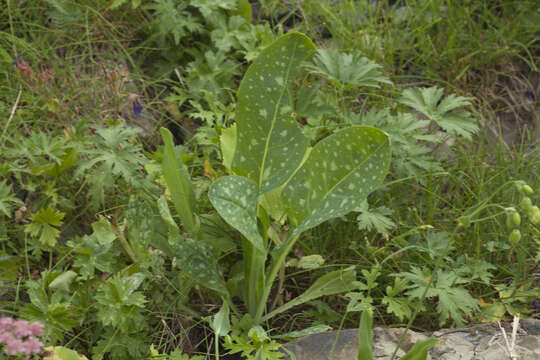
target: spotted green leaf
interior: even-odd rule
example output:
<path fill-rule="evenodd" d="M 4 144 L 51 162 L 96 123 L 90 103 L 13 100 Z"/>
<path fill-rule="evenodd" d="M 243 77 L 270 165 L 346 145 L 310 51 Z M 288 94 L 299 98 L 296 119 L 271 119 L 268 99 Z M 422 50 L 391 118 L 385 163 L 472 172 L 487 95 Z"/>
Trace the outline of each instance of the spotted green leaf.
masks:
<path fill-rule="evenodd" d="M 389 137 L 379 129 L 365 126 L 355 126 L 337 132 L 319 142 L 313 149 L 308 158 L 283 189 L 282 196 L 289 218 L 293 223 L 298 225 L 292 235 L 296 235 L 329 219 L 342 216 L 359 207 L 369 194 L 381 184 L 389 168 L 391 154 Z"/>
<path fill-rule="evenodd" d="M 258 192 L 257 185 L 253 180 L 238 176 L 226 176 L 214 182 L 211 187 L 208 195 L 211 202 L 214 207 L 225 221 L 240 232 L 255 247 L 264 253 L 265 249 L 263 244 L 263 240 L 258 230 L 256 212 Z"/>
<path fill-rule="evenodd" d="M 300 63 L 312 56 L 316 50 L 311 40 L 304 35 L 293 32 L 280 37 L 263 51 L 249 68 L 242 81 L 237 95 L 238 99 L 236 113 L 237 135 L 236 151 L 232 163 L 232 168 L 235 173 L 249 178 L 255 181 L 261 194 L 276 188 L 285 182 L 301 162 L 307 148 L 307 139 L 303 134 L 292 115 L 293 109 L 290 93 L 290 84 L 297 74 Z"/>
<path fill-rule="evenodd" d="M 213 250 L 210 246 L 202 242 L 179 236 L 173 242 L 172 247 L 177 260 L 178 267 L 191 278 L 205 287 L 216 291 L 225 295 L 229 293 L 221 276 L 217 259 Z"/>

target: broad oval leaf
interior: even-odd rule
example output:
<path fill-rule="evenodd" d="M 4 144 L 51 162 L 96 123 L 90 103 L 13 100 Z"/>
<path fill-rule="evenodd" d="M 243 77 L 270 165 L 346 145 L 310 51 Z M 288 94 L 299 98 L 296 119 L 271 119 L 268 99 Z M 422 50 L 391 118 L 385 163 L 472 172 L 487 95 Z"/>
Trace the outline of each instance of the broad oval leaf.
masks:
<path fill-rule="evenodd" d="M 235 173 L 249 178 L 255 181 L 261 194 L 276 188 L 285 182 L 301 162 L 307 148 L 307 139 L 299 128 L 292 114 L 293 108 L 290 93 L 290 85 L 297 73 L 301 63 L 312 56 L 316 50 L 310 39 L 304 35 L 293 32 L 280 37 L 263 51 L 247 71 L 240 85 L 237 95 L 238 99 L 236 111 L 237 137 L 236 149 L 232 164 L 232 168 Z"/>
<path fill-rule="evenodd" d="M 219 179 L 212 184 L 208 196 L 213 206 L 225 221 L 240 232 L 254 247 L 264 253 L 266 252 L 264 247 L 263 240 L 258 230 L 256 212 L 258 193 L 257 185 L 254 181 L 244 177 L 238 176 L 227 176 Z"/>
<path fill-rule="evenodd" d="M 179 268 L 190 277 L 208 289 L 214 290 L 224 295 L 229 295 L 225 283 L 220 274 L 219 266 L 213 249 L 207 244 L 188 238 L 177 236 L 172 245 L 173 253 L 177 259 L 177 263 Z"/>
<path fill-rule="evenodd" d="M 345 215 L 361 205 L 368 195 L 380 185 L 389 169 L 391 153 L 389 137 L 382 131 L 376 128 L 364 126 L 354 126 L 335 133 L 319 142 L 313 149 L 308 158 L 287 184 L 282 193 L 282 199 L 284 203 L 289 217 L 293 223 L 298 225 L 294 231 L 293 236 L 318 225 L 329 219 Z"/>

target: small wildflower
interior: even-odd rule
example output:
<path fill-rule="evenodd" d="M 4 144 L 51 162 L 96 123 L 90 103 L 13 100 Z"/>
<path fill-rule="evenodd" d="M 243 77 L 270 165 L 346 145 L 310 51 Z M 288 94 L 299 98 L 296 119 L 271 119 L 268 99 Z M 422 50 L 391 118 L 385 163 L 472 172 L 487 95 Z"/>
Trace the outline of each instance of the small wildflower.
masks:
<path fill-rule="evenodd" d="M 129 100 L 132 104 L 133 112 L 136 116 L 139 116 L 142 112 L 143 108 L 139 101 L 139 99 L 137 95 L 136 94 L 132 94 L 129 96 Z"/>
<path fill-rule="evenodd" d="M 33 336 L 42 336 L 43 334 L 44 325 L 38 322 L 33 322 L 30 324 L 30 328 Z"/>
<path fill-rule="evenodd" d="M 20 55 L 18 55 L 16 60 L 15 60 L 11 63 L 25 76 L 32 77 L 34 74 L 34 72 L 28 64 L 23 60 L 22 59 Z"/>
<path fill-rule="evenodd" d="M 27 320 L 15 320 L 9 317 L 0 318 L 0 346 L 5 345 L 4 353 L 8 355 L 14 355 L 23 354 L 28 355 L 40 353 L 43 345 L 35 336 L 42 336 L 44 325 L 38 322 L 29 323 Z"/>
<path fill-rule="evenodd" d="M 32 331 L 30 328 L 30 324 L 28 321 L 24 320 L 17 320 L 14 327 L 13 332 L 16 336 L 21 337 L 31 336 L 32 335 Z"/>

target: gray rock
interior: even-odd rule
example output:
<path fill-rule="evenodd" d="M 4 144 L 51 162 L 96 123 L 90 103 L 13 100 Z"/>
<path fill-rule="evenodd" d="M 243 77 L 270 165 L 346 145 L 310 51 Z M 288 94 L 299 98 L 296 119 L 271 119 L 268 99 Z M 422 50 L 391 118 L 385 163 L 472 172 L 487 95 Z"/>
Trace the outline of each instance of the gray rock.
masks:
<path fill-rule="evenodd" d="M 428 360 L 507 360 L 511 359 L 507 351 L 507 347 L 499 326 L 495 323 L 474 325 L 456 329 L 445 329 L 431 333 L 421 333 L 413 331 L 408 331 L 397 354 L 397 358 L 402 357 L 414 344 L 418 340 L 423 340 L 431 337 L 439 339 L 437 345 L 431 349 L 428 356 Z M 290 342 L 283 346 L 296 355 L 296 360 L 357 360 L 358 336 L 358 329 L 342 330 L 310 335 Z M 528 360 L 540 360 L 540 320 L 530 319 L 522 319 L 516 338 L 515 354 L 519 357 L 513 359 Z M 376 359 L 385 360 L 390 359 L 404 329 L 382 328 L 375 327 L 374 334 L 373 353 Z M 502 324 L 510 340 L 512 331 L 511 324 Z M 290 360 L 287 355 L 286 359 Z"/>

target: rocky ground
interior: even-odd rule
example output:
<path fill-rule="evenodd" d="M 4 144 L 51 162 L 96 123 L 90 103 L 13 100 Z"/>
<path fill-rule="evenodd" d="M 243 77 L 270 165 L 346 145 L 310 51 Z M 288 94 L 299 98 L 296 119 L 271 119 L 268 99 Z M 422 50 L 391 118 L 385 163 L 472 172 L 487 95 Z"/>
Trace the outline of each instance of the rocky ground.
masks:
<path fill-rule="evenodd" d="M 454 329 L 445 329 L 431 333 L 421 333 L 413 331 L 408 331 L 397 354 L 400 359 L 414 344 L 418 340 L 426 339 L 430 337 L 439 339 L 437 345 L 429 351 L 428 359 L 435 360 L 540 360 L 540 320 L 532 319 L 522 319 L 519 323 L 515 338 L 515 343 L 512 352 L 512 339 L 513 323 L 501 323 L 502 327 L 507 336 L 508 344 L 498 323 L 490 323 L 470 326 Z M 296 355 L 296 360 L 357 360 L 358 336 L 358 328 L 339 331 L 335 331 L 312 335 L 289 342 L 284 346 Z M 389 360 L 404 329 L 390 328 L 374 328 L 373 352 L 376 359 Z M 334 350 L 331 356 L 331 350 L 334 345 Z M 288 356 L 286 360 L 292 360 Z"/>

